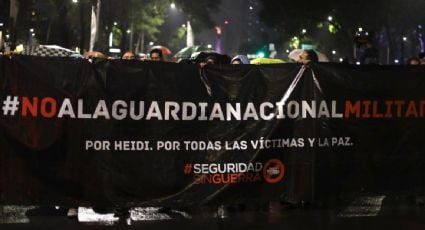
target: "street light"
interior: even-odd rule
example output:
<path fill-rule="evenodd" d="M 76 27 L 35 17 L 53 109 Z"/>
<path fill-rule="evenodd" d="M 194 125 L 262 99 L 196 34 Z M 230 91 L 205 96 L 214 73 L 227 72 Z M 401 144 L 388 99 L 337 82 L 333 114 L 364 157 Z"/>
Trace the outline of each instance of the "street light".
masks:
<path fill-rule="evenodd" d="M 333 17 L 332 16 L 328 16 L 328 20 L 329 22 L 333 21 Z"/>
<path fill-rule="evenodd" d="M 175 3 L 171 3 L 170 6 L 171 9 L 175 9 L 176 8 L 176 4 Z"/>

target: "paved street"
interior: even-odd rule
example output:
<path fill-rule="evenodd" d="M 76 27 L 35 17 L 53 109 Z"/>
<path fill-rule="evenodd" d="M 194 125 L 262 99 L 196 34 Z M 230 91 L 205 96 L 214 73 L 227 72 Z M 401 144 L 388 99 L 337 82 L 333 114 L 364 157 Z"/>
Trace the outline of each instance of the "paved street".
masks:
<path fill-rule="evenodd" d="M 65 216 L 64 212 L 60 209 L 56 212 L 52 211 L 34 212 L 36 207 L 8 206 L 2 206 L 2 211 L 0 229 L 4 230 L 9 229 L 171 229 L 201 229 L 205 230 L 244 229 L 328 229 L 412 229 L 425 229 L 425 208 L 420 204 L 415 204 L 415 200 L 404 196 L 365 196 L 356 198 L 343 207 L 328 208 L 308 207 L 290 207 L 277 203 L 271 203 L 268 207 L 258 208 L 249 207 L 244 210 L 237 207 L 229 207 L 223 212 L 211 207 L 201 207 L 184 210 L 168 210 L 162 211 L 157 208 L 137 208 L 131 209 L 129 217 L 118 218 L 111 214 L 96 214 L 91 208 L 78 208 L 78 217 L 70 218 Z M 24 213 L 33 213 L 28 216 Z"/>

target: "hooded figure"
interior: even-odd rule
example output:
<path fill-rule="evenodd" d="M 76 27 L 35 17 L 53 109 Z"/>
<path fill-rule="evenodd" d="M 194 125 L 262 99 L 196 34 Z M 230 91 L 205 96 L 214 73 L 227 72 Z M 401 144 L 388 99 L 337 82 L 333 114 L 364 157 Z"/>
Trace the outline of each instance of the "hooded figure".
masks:
<path fill-rule="evenodd" d="M 231 64 L 250 64 L 250 61 L 248 57 L 244 55 L 239 55 L 235 56 L 231 61 Z M 238 62 L 240 63 L 237 63 Z"/>

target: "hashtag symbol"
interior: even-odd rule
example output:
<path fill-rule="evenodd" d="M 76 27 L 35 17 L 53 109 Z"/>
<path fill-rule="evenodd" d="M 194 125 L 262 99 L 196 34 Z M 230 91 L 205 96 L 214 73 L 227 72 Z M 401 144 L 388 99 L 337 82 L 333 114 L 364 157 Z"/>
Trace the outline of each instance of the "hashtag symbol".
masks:
<path fill-rule="evenodd" d="M 190 174 L 192 171 L 192 164 L 186 164 L 184 167 L 184 173 L 186 174 Z"/>
<path fill-rule="evenodd" d="M 2 109 L 3 111 L 3 115 L 7 116 L 10 115 L 14 116 L 17 111 L 18 111 L 19 107 L 18 107 L 20 103 L 17 95 L 12 98 L 11 96 L 7 96 L 6 100 L 3 101 L 3 105 Z"/>

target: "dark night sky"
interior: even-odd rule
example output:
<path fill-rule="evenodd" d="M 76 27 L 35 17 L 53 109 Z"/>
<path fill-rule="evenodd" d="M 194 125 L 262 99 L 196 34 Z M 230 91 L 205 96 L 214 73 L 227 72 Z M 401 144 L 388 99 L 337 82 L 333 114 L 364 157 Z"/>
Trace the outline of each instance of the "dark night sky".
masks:
<path fill-rule="evenodd" d="M 230 55 L 234 55 L 238 53 L 238 49 L 241 43 L 248 40 L 248 31 L 254 31 L 259 28 L 257 14 L 260 6 L 256 5 L 256 0 L 222 0 L 222 2 L 218 12 L 212 12 L 211 15 L 216 24 L 222 28 L 222 52 Z M 175 29 L 185 23 L 185 19 L 184 12 L 179 12 L 175 10 L 169 10 L 169 17 L 167 18 L 160 35 L 159 40 L 163 42 L 168 40 L 172 30 Z M 214 49 L 216 41 L 216 33 L 214 28 L 207 28 L 202 31 L 195 31 L 195 43 L 205 45 L 211 44 Z M 228 24 L 224 23 L 228 20 Z M 250 22 L 252 26 L 248 26 Z M 250 8 L 252 6 L 252 11 Z"/>

